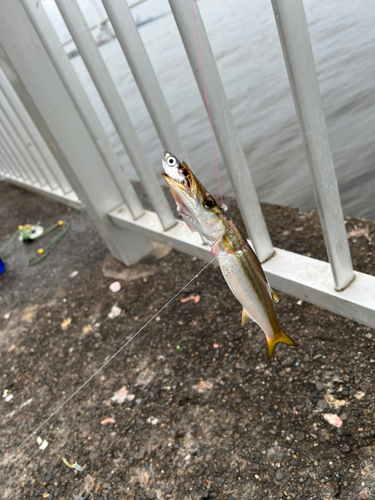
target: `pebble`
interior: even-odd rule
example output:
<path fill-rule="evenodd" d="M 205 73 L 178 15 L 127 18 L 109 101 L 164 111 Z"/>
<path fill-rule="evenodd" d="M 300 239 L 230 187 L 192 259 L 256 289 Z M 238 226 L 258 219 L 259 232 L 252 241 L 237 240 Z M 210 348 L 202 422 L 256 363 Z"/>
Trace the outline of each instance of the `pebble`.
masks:
<path fill-rule="evenodd" d="M 282 480 L 284 476 L 283 472 L 279 469 L 276 472 L 275 479 L 278 481 Z"/>
<path fill-rule="evenodd" d="M 160 420 L 154 417 L 149 417 L 147 420 L 147 422 L 151 424 L 152 425 L 156 425 L 159 421 Z"/>
<path fill-rule="evenodd" d="M 329 407 L 328 403 L 326 403 L 328 402 L 322 399 L 317 402 L 317 406 L 321 409 L 328 409 Z"/>
<path fill-rule="evenodd" d="M 303 359 L 304 362 L 308 362 L 310 359 L 310 358 L 309 354 L 305 354 L 305 355 Z"/>
<path fill-rule="evenodd" d="M 111 489 L 111 487 L 110 483 L 104 483 L 102 487 L 102 489 Z"/>
<path fill-rule="evenodd" d="M 116 293 L 120 291 L 121 290 L 121 286 L 119 282 L 117 281 L 113 282 L 109 287 L 110 291 L 113 291 L 111 292 Z"/>
<path fill-rule="evenodd" d="M 300 432 L 296 437 L 297 442 L 298 441 L 301 441 L 305 439 L 305 435 L 304 432 Z"/>
<path fill-rule="evenodd" d="M 115 305 L 113 305 L 110 312 L 108 314 L 108 318 L 110 319 L 114 319 L 120 315 L 122 311 L 121 308 L 120 308 Z"/>
<path fill-rule="evenodd" d="M 200 499 L 204 499 L 209 497 L 209 493 L 207 491 L 199 490 L 198 493 L 198 495 Z"/>
<path fill-rule="evenodd" d="M 98 458 L 99 454 L 100 453 L 96 452 L 90 455 L 90 460 L 92 461 Z"/>
<path fill-rule="evenodd" d="M 290 463 L 291 466 L 299 466 L 300 464 L 299 460 L 292 460 Z"/>
<path fill-rule="evenodd" d="M 47 483 L 51 480 L 52 475 L 49 471 L 44 478 L 43 477 L 42 482 Z"/>
<path fill-rule="evenodd" d="M 39 436 L 37 439 L 38 446 L 39 444 L 39 449 L 43 451 L 44 450 L 47 448 L 48 444 L 47 440 L 42 440 Z"/>
<path fill-rule="evenodd" d="M 337 427 L 337 428 L 341 427 L 342 423 L 342 419 L 335 414 L 323 414 L 324 419 L 331 425 Z"/>

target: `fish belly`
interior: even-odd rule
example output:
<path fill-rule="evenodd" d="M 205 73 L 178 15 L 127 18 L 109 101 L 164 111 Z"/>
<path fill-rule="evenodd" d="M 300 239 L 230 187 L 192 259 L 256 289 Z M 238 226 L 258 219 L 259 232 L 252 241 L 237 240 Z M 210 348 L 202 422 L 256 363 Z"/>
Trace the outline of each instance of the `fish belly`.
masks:
<path fill-rule="evenodd" d="M 266 333 L 272 334 L 272 329 L 271 322 L 264 304 L 264 299 L 261 288 L 267 286 L 262 283 L 246 264 L 234 254 L 219 255 L 219 262 L 222 273 L 232 293 L 251 317 L 262 329 Z"/>

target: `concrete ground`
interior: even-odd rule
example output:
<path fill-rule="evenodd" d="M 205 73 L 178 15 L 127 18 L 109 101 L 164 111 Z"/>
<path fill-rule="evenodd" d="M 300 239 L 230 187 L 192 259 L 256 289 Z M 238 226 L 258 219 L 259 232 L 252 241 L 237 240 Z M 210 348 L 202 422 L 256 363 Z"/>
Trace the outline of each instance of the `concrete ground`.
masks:
<path fill-rule="evenodd" d="M 160 246 L 140 263 L 128 269 L 112 257 L 85 214 L 0 181 L 0 247 L 19 224 L 40 221 L 45 228 L 62 218 L 71 224 L 68 233 L 47 260 L 32 268 L 26 267 L 27 256 L 40 245 L 15 242 L 2 254 L 7 270 L 0 278 L 0 497 L 6 499 L 50 498 L 67 499 L 190 499 L 213 498 L 229 500 L 266 499 L 375 499 L 375 437 L 374 330 L 282 294 L 277 311 L 282 328 L 296 341 L 297 347 L 278 346 L 274 359 L 267 361 L 265 337 L 256 325 L 240 326 L 241 308 L 228 289 L 217 267 L 209 267 L 51 420 L 17 452 L 16 448 L 106 361 L 185 284 L 206 265 L 201 261 Z M 327 259 L 316 213 L 269 205 L 262 206 L 274 245 L 321 259 Z M 375 223 L 349 218 L 347 224 L 354 264 L 358 270 L 375 275 Z M 326 420 L 328 414 L 338 415 L 343 423 L 339 429 Z M 83 467 L 79 472 L 64 465 L 62 457 Z M 108 287 L 116 279 L 122 288 L 115 294 Z M 227 199 L 231 214 L 238 218 L 238 209 Z M 119 307 L 119 315 L 110 314 L 114 306 Z"/>

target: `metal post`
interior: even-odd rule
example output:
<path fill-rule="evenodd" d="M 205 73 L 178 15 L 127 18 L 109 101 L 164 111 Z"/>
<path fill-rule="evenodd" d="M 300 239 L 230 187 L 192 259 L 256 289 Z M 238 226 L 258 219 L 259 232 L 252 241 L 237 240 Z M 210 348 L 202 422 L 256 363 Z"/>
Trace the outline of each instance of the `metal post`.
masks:
<path fill-rule="evenodd" d="M 48 168 L 38 150 L 34 145 L 29 135 L 14 111 L 5 97 L 2 91 L 0 89 L 0 108 L 13 128 L 15 130 L 26 149 L 33 159 L 33 168 L 41 170 L 51 189 L 55 189 L 59 187 L 54 177 Z"/>
<path fill-rule="evenodd" d="M 129 7 L 126 1 L 122 0 L 103 0 L 103 3 L 133 75 L 164 149 L 173 152 L 177 157 L 189 164 L 189 159 L 180 139 L 170 111 L 167 104 L 135 23 Z"/>
<path fill-rule="evenodd" d="M 47 134 L 54 147 L 53 151 L 58 157 L 62 168 L 71 185 L 84 205 L 101 235 L 115 257 L 129 265 L 133 264 L 152 249 L 151 241 L 146 237 L 116 228 L 107 214 L 123 203 L 122 197 L 99 152 L 94 141 L 85 126 L 74 104 L 57 73 L 20 0 L 0 0 L 0 44 L 3 51 L 0 55 L 0 64 L 12 71 L 12 86 L 20 92 L 19 97 L 25 101 L 30 109 L 34 106 L 39 116 L 37 121 L 42 135 Z"/>
<path fill-rule="evenodd" d="M 323 232 L 326 247 L 333 274 L 336 290 L 343 290 L 353 279 L 353 269 L 336 178 L 328 137 L 309 34 L 302 0 L 271 0 L 278 30 L 298 120 L 308 164 L 313 183 L 314 192 Z"/>
<path fill-rule="evenodd" d="M 212 51 L 196 1 L 194 0 L 194 9 L 207 91 L 210 107 L 210 113 L 214 132 L 238 202 L 247 230 L 259 259 L 262 263 L 273 255 L 273 247 L 263 216 L 251 175 L 236 129 Z M 206 106 L 204 87 L 202 77 L 192 9 L 190 0 L 169 0 L 170 5 L 174 16 L 197 83 L 203 100 Z"/>
<path fill-rule="evenodd" d="M 69 183 L 60 168 L 56 160 L 36 126 L 26 110 L 24 105 L 16 93 L 9 81 L 2 68 L 0 66 L 0 87 L 7 101 L 20 121 L 24 126 L 32 141 L 32 143 L 38 151 L 58 184 L 61 188 L 64 194 L 70 193 L 72 189 Z M 54 149 L 54 144 L 50 143 Z M 8 64 L 7 67 L 9 69 Z"/>
<path fill-rule="evenodd" d="M 33 180 L 39 183 L 40 186 L 44 186 L 48 183 L 45 178 L 41 173 L 37 166 L 33 161 L 28 150 L 27 150 L 25 145 L 22 141 L 19 135 L 9 120 L 7 116 L 3 111 L 2 107 L 0 105 L 0 119 L 8 135 L 11 139 L 14 146 L 17 150 L 18 155 L 22 158 L 22 164 L 29 177 L 28 178 L 29 180 Z"/>
<path fill-rule="evenodd" d="M 135 219 L 141 216 L 144 212 L 143 207 L 131 183 L 126 175 L 116 154 L 96 113 L 72 65 L 68 59 L 57 35 L 43 8 L 35 2 L 31 2 L 28 0 L 22 0 L 22 3 L 32 22 L 59 75 L 77 108 L 86 126 L 97 145 L 102 157 L 115 181 L 132 215 Z"/>
<path fill-rule="evenodd" d="M 158 215 L 165 230 L 172 227 L 176 221 L 162 190 L 152 166 L 149 161 L 124 106 L 120 96 L 82 14 L 76 0 L 56 0 L 57 5 L 97 89 L 110 116 L 121 140 L 133 164 L 154 209 Z"/>

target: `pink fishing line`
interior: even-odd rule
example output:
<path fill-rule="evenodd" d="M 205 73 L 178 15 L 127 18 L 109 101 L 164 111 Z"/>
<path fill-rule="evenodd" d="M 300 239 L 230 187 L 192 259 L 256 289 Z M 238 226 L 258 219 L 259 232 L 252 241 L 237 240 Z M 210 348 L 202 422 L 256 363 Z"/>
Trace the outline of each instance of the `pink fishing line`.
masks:
<path fill-rule="evenodd" d="M 221 201 L 221 205 L 224 206 L 223 200 L 220 180 L 216 150 L 215 145 L 214 134 L 211 120 L 209 104 L 208 99 L 206 86 L 203 67 L 200 47 L 197 27 L 195 15 L 194 8 L 193 0 L 191 2 L 192 12 L 195 30 L 196 38 L 201 70 L 203 84 L 207 109 L 208 117 L 211 133 L 215 163 L 219 189 Z"/>

